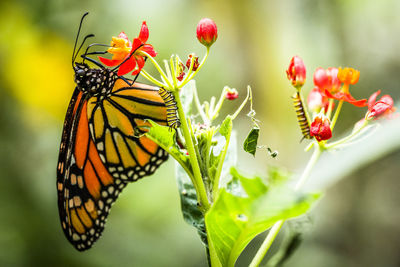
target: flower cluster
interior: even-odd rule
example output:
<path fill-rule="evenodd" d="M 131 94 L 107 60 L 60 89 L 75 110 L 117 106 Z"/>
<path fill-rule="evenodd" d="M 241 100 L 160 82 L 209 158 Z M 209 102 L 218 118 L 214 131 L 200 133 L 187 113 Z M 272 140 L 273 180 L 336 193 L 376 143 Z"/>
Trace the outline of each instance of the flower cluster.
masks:
<path fill-rule="evenodd" d="M 357 107 L 363 107 L 368 106 L 368 110 L 363 121 L 370 121 L 382 117 L 386 117 L 395 111 L 393 104 L 393 99 L 388 95 L 384 95 L 376 102 L 376 97 L 380 94 L 380 90 L 371 95 L 368 101 L 365 99 L 356 100 L 350 93 L 350 85 L 355 85 L 358 81 L 360 76 L 360 72 L 352 68 L 335 68 L 333 67 L 325 69 L 320 67 L 315 70 L 313 77 L 314 87 L 310 92 L 307 98 L 308 109 L 313 113 L 313 119 L 310 125 L 310 135 L 314 137 L 319 142 L 327 140 L 332 137 L 332 131 L 344 102 L 349 103 Z M 294 87 L 299 91 L 304 84 L 306 79 L 306 67 L 301 57 L 295 56 L 291 60 L 288 68 L 286 72 L 288 78 Z M 331 117 L 333 110 L 337 106 L 334 115 Z"/>
<path fill-rule="evenodd" d="M 141 52 L 144 52 L 154 58 L 157 54 L 152 45 L 146 43 L 148 39 L 149 35 L 149 31 L 146 23 L 144 20 L 138 37 L 133 39 L 131 43 L 126 34 L 122 32 L 116 37 L 112 37 L 111 46 L 107 51 L 109 53 L 113 55 L 112 59 L 101 57 L 98 58 L 103 64 L 110 67 L 119 66 L 118 73 L 116 73 L 120 76 L 125 75 L 133 70 L 132 75 L 138 74 L 142 69 L 145 63 L 145 57 L 148 56 Z"/>

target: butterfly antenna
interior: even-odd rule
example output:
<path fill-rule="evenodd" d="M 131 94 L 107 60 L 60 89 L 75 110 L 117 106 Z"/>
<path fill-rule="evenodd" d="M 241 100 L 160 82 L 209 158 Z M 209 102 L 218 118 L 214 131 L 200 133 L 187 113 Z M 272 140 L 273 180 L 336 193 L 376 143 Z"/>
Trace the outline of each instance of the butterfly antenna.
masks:
<path fill-rule="evenodd" d="M 105 54 L 108 52 L 106 51 L 102 51 L 90 52 L 89 54 L 89 49 L 94 46 L 100 46 L 109 48 L 111 46 L 107 45 L 98 43 L 93 43 L 89 45 L 88 45 L 86 49 L 84 54 L 83 55 L 85 56 L 95 54 Z"/>
<path fill-rule="evenodd" d="M 82 17 L 80 21 L 80 22 L 77 34 L 75 41 L 74 48 L 72 56 L 72 67 L 76 58 L 75 53 L 75 52 L 77 44 L 77 43 L 79 36 L 83 21 L 83 20 L 89 13 L 90 12 L 86 12 Z"/>
<path fill-rule="evenodd" d="M 81 44 L 76 52 L 75 56 L 73 60 L 73 62 L 74 62 L 76 58 L 80 51 L 87 39 L 96 36 L 93 34 L 89 34 L 85 36 Z"/>

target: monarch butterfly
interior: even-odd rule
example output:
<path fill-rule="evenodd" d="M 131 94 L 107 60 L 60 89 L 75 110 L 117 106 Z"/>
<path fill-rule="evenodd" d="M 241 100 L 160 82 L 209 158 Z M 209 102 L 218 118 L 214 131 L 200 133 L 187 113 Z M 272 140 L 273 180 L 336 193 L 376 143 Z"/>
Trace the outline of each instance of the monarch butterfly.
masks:
<path fill-rule="evenodd" d="M 305 112 L 305 111 L 301 97 L 300 93 L 296 92 L 292 97 L 294 106 L 297 116 L 298 123 L 302 132 L 304 138 L 308 139 L 312 139 L 311 135 L 310 134 L 310 128 L 308 118 Z"/>
<path fill-rule="evenodd" d="M 101 52 L 87 53 L 90 46 L 82 56 L 82 63 L 75 62 L 77 56 L 85 41 L 94 35 L 87 35 L 75 53 L 83 19 L 87 13 L 81 19 L 72 57 L 72 64 L 75 74 L 75 81 L 77 85 L 74 91 L 67 110 L 63 128 L 57 170 L 57 186 L 59 215 L 64 234 L 77 250 L 82 251 L 88 249 L 100 237 L 111 206 L 128 183 L 153 173 L 168 157 L 167 153 L 155 143 L 143 135 L 145 131 L 142 126 L 150 126 L 144 119 L 150 119 L 162 125 L 167 125 L 167 109 L 162 98 L 159 96 L 157 87 L 141 84 L 117 75 L 114 71 L 104 67 L 86 55 L 105 53 Z M 90 68 L 85 60 L 91 61 L 101 68 Z"/>
<path fill-rule="evenodd" d="M 161 96 L 165 103 L 167 110 L 167 118 L 168 126 L 175 129 L 179 128 L 181 124 L 179 119 L 176 114 L 177 108 L 175 99 L 171 92 L 169 92 L 163 88 L 161 86 L 158 91 L 159 95 Z"/>

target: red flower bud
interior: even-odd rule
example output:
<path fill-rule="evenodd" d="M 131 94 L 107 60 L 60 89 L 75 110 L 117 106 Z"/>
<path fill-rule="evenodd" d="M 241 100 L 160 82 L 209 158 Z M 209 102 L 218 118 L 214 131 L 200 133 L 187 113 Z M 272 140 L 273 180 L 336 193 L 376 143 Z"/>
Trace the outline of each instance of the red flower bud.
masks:
<path fill-rule="evenodd" d="M 232 88 L 228 88 L 225 95 L 225 98 L 229 100 L 233 100 L 237 98 L 238 97 L 238 93 L 236 89 L 234 88 L 230 89 Z"/>
<path fill-rule="evenodd" d="M 217 31 L 217 27 L 214 21 L 208 18 L 204 18 L 202 19 L 201 19 L 197 26 L 197 30 L 196 31 L 197 35 L 197 39 L 198 39 L 200 43 L 207 47 L 210 47 L 216 40 L 218 36 Z"/>
<path fill-rule="evenodd" d="M 324 114 L 320 113 L 320 115 L 319 113 L 311 124 L 310 131 L 310 135 L 315 137 L 317 140 L 319 142 L 323 140 L 327 140 L 331 138 L 332 134 L 330 126 L 330 122 L 329 120 Z"/>
<path fill-rule="evenodd" d="M 320 67 L 319 69 L 318 67 L 314 73 L 314 83 L 319 89 L 324 90 L 328 90 L 331 92 L 337 92 L 340 87 L 341 83 L 337 77 L 338 73 L 338 69 L 336 68 L 330 68 L 326 69 L 326 70 Z"/>
<path fill-rule="evenodd" d="M 303 61 L 300 57 L 296 56 L 294 56 L 291 60 L 288 69 L 286 70 L 287 78 L 291 81 L 293 86 L 297 88 L 301 87 L 304 85 L 306 77 L 306 69 Z"/>
<path fill-rule="evenodd" d="M 382 96 L 380 100 L 376 101 L 377 96 L 382 92 L 379 89 L 377 92 L 373 93 L 370 97 L 368 101 L 368 111 L 366 115 L 366 119 L 370 120 L 371 119 L 376 119 L 384 115 L 387 115 L 394 112 L 396 110 L 393 106 L 394 102 L 391 96 L 387 95 Z"/>

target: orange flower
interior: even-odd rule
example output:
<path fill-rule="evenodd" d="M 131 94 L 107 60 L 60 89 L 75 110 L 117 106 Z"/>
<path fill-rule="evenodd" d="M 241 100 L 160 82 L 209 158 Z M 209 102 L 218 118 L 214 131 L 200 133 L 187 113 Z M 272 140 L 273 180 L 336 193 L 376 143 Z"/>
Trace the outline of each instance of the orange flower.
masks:
<path fill-rule="evenodd" d="M 360 73 L 359 71 L 352 68 L 348 68 L 348 67 L 343 69 L 341 68 L 338 69 L 338 78 L 340 81 L 341 82 L 348 85 L 351 84 L 353 85 L 357 83 L 359 79 Z"/>
<path fill-rule="evenodd" d="M 130 52 L 132 47 L 132 43 L 129 40 L 127 36 L 124 32 L 122 32 L 117 36 L 119 37 L 112 37 L 111 46 L 107 51 L 109 53 L 113 54 L 112 60 L 122 60 L 127 57 L 127 56 Z"/>

